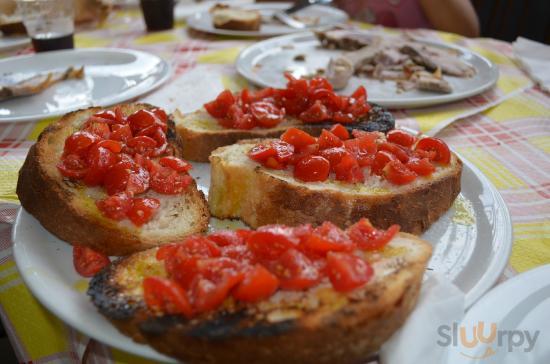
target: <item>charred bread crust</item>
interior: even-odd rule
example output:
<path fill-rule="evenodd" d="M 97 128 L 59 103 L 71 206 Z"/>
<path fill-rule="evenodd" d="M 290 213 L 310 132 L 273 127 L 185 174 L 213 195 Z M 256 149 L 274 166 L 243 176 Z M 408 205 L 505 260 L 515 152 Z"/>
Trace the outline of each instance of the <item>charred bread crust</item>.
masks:
<path fill-rule="evenodd" d="M 160 352 L 188 363 L 358 363 L 372 355 L 404 322 L 416 304 L 425 266 L 432 250 L 426 242 L 427 247 L 416 259 L 396 258 L 392 267 L 392 272 L 375 282 L 369 284 L 345 304 L 334 306 L 322 304 L 314 309 L 303 309 L 299 316 L 271 322 L 268 314 L 237 305 L 189 320 L 181 316 L 153 314 L 144 304 L 136 302 L 136 298 L 124 297 L 124 289 L 116 279 L 116 269 L 127 263 L 129 257 L 123 258 L 92 279 L 88 293 L 94 303 L 118 330 L 140 342 L 146 342 Z M 400 235 L 419 240 L 407 234 Z M 127 302 L 132 302 L 130 311 Z"/>
<path fill-rule="evenodd" d="M 293 226 L 308 223 L 316 225 L 328 220 L 345 229 L 363 217 L 368 218 L 375 226 L 386 229 L 393 224 L 399 224 L 402 231 L 414 234 L 420 234 L 426 230 L 450 208 L 461 189 L 462 162 L 456 157 L 456 165 L 451 172 L 444 176 L 421 184 L 407 191 L 396 193 L 390 192 L 382 194 L 354 193 L 332 189 L 315 189 L 284 180 L 266 172 L 265 168 L 257 165 L 251 171 L 245 172 L 239 168 L 225 163 L 220 156 L 215 153 L 211 156 L 211 186 L 209 196 L 209 206 L 212 215 L 218 218 L 239 218 L 253 228 L 269 224 L 284 224 Z M 224 203 L 231 197 L 222 195 L 234 193 L 237 184 L 241 185 L 244 178 L 255 181 L 243 189 L 243 201 L 238 211 L 231 211 Z M 261 140 L 247 140 L 237 144 L 257 143 Z"/>
<path fill-rule="evenodd" d="M 77 198 L 71 188 L 77 185 L 68 179 L 62 178 L 60 174 L 58 178 L 53 177 L 46 169 L 45 164 L 57 164 L 56 156 L 47 149 L 48 143 L 65 141 L 56 134 L 69 125 L 72 119 L 84 111 L 92 113 L 102 110 L 102 108 L 91 108 L 68 113 L 57 122 L 48 126 L 40 135 L 36 144 L 32 146 L 20 171 L 16 191 L 22 206 L 41 223 L 44 228 L 59 238 L 71 244 L 78 244 L 87 246 L 99 252 L 109 255 L 125 255 L 154 246 L 144 242 L 132 231 L 122 229 L 114 223 L 106 219 L 99 219 L 76 206 L 73 200 Z M 207 229 L 209 217 L 205 197 L 197 188 L 195 180 L 183 195 L 186 203 L 193 203 L 199 206 L 201 219 L 195 223 L 195 230 L 189 233 L 199 233 Z M 174 120 L 169 120 L 169 130 L 166 135 L 177 156 L 181 154 L 181 139 L 174 131 Z M 153 108 L 147 104 L 134 104 L 130 107 L 141 108 Z"/>
<path fill-rule="evenodd" d="M 329 129 L 335 124 L 330 122 L 313 124 L 297 123 L 292 125 L 278 126 L 274 128 L 256 128 L 251 130 L 227 129 L 209 131 L 205 130 L 196 130 L 192 128 L 186 127 L 185 122 L 176 122 L 176 131 L 182 137 L 183 143 L 183 158 L 192 161 L 208 163 L 210 154 L 217 148 L 236 143 L 241 140 L 255 138 L 277 138 L 282 134 L 290 127 L 295 127 L 305 131 L 314 136 L 319 136 L 323 128 Z M 376 104 L 371 104 L 372 107 L 367 116 L 355 123 L 345 125 L 349 130 L 356 129 L 367 131 L 378 131 L 386 133 L 395 128 L 395 120 L 392 114 L 386 109 Z"/>

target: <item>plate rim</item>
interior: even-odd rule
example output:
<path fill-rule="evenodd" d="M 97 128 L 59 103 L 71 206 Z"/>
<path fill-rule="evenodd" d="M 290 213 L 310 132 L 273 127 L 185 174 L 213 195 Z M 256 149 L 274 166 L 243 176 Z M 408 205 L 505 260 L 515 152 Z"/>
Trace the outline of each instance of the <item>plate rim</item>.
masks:
<path fill-rule="evenodd" d="M 167 61 L 156 55 L 148 52 L 125 48 L 114 48 L 94 47 L 92 48 L 69 49 L 40 53 L 21 55 L 0 59 L 0 65 L 5 62 L 12 61 L 16 59 L 28 59 L 55 54 L 78 52 L 105 52 L 121 54 L 144 55 L 148 57 L 152 57 L 158 59 L 163 66 L 165 70 L 161 77 L 151 85 L 147 87 L 145 91 L 139 92 L 133 92 L 124 97 L 116 96 L 107 101 L 102 104 L 97 104 L 93 101 L 88 107 L 107 107 L 138 98 L 155 90 L 168 81 L 172 76 L 174 71 L 172 67 Z M 50 113 L 46 114 L 34 114 L 27 116 L 4 117 L 0 115 L 0 124 L 5 123 L 32 122 L 47 118 L 59 117 L 68 113 L 82 109 L 85 106 L 81 106 L 74 108 L 68 108 Z"/>
<path fill-rule="evenodd" d="M 465 293 L 465 309 L 468 309 L 488 292 L 502 274 L 509 261 L 511 251 L 513 243 L 512 226 L 508 208 L 499 192 L 489 179 L 474 165 L 468 160 L 457 154 L 466 167 L 470 169 L 477 179 L 491 191 L 491 195 L 499 207 L 500 216 L 506 223 L 504 231 L 504 235 L 500 242 L 498 250 L 499 254 L 495 254 L 480 278 L 468 293 Z M 113 343 L 104 341 L 97 335 L 90 335 L 86 329 L 86 325 L 65 314 L 62 310 L 58 310 L 54 303 L 50 301 L 48 297 L 35 287 L 39 283 L 32 280 L 32 276 L 27 274 L 23 268 L 23 263 L 20 254 L 24 254 L 18 246 L 24 246 L 25 243 L 18 243 L 18 231 L 23 228 L 21 225 L 21 216 L 24 212 L 32 217 L 22 206 L 18 211 L 16 219 L 12 229 L 13 252 L 14 260 L 22 278 L 27 287 L 38 300 L 42 304 L 51 312 L 63 322 L 88 336 L 108 345 L 133 354 L 144 356 L 150 359 L 160 360 L 157 355 L 163 355 L 149 346 L 133 342 L 131 343 L 143 348 L 149 347 L 152 352 L 150 353 L 134 350 L 130 347 L 126 347 L 118 342 Z M 492 233 L 492 242 L 496 241 L 494 233 Z M 120 335 L 123 335 L 115 329 Z"/>
<path fill-rule="evenodd" d="M 415 40 L 427 44 L 454 50 L 461 52 L 463 54 L 471 54 L 478 58 L 489 66 L 491 79 L 486 82 L 482 85 L 472 89 L 458 93 L 444 94 L 440 95 L 426 94 L 426 97 L 419 97 L 400 101 L 384 98 L 369 97 L 369 101 L 373 102 L 392 109 L 396 109 L 405 108 L 410 109 L 423 107 L 434 106 L 461 100 L 477 95 L 495 86 L 500 77 L 500 69 L 492 61 L 476 52 L 461 46 L 441 41 L 417 39 Z M 263 40 L 250 45 L 241 50 L 235 61 L 235 67 L 240 75 L 255 85 L 263 87 L 275 87 L 275 86 L 257 79 L 252 72 L 252 68 L 245 60 L 249 53 L 253 52 L 263 44 L 271 42 L 276 43 L 281 43 L 292 38 L 305 37 L 307 36 L 315 38 L 313 31 L 306 31 L 297 33 L 287 34 Z"/>
<path fill-rule="evenodd" d="M 199 26 L 198 19 L 208 14 L 208 10 L 204 10 L 196 13 L 185 18 L 188 26 L 192 29 L 211 34 L 220 35 L 239 37 L 270 37 L 288 35 L 303 32 L 303 29 L 295 29 L 288 26 L 288 31 L 280 32 L 282 31 L 262 32 L 261 30 L 255 31 L 244 31 L 224 29 L 214 28 L 216 27 L 207 28 Z M 283 2 L 268 2 L 264 3 L 255 3 L 241 4 L 238 6 L 245 8 L 256 10 L 268 9 L 273 8 L 279 10 L 288 8 L 291 4 Z M 349 15 L 340 9 L 324 5 L 319 5 L 330 9 L 341 16 L 345 16 L 345 20 L 341 23 L 340 22 L 316 27 L 312 27 L 309 29 L 315 29 L 328 26 L 345 23 L 349 20 Z"/>

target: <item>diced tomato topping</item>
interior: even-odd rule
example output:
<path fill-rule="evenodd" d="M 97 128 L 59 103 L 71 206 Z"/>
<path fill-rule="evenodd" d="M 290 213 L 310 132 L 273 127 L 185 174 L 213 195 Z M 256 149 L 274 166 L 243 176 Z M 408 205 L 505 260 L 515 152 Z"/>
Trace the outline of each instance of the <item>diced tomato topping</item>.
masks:
<path fill-rule="evenodd" d="M 395 184 L 400 185 L 407 184 L 413 181 L 417 178 L 417 174 L 412 171 L 408 168 L 402 163 L 398 160 L 395 160 L 388 163 L 383 169 L 383 173 L 386 179 Z"/>
<path fill-rule="evenodd" d="M 328 178 L 330 171 L 330 162 L 326 159 L 320 156 L 307 156 L 297 162 L 294 168 L 294 177 L 302 181 L 311 182 L 320 181 L 320 182 L 324 181 Z"/>
<path fill-rule="evenodd" d="M 335 124 L 332 128 L 331 126 L 330 132 L 335 135 L 342 140 L 346 140 L 350 138 L 350 136 L 349 132 L 343 125 L 339 124 Z"/>
<path fill-rule="evenodd" d="M 153 198 L 134 198 L 132 202 L 132 206 L 128 212 L 127 211 L 127 216 L 136 226 L 140 226 L 146 223 L 151 219 L 155 212 L 160 206 L 160 200 Z"/>
<path fill-rule="evenodd" d="M 155 108 L 150 111 L 153 112 L 162 123 L 167 123 L 168 119 L 168 116 L 164 109 L 159 108 Z"/>
<path fill-rule="evenodd" d="M 172 169 L 178 172 L 182 172 L 183 173 L 188 172 L 191 168 L 192 170 L 192 165 L 189 163 L 179 158 L 172 156 L 168 156 L 166 157 L 162 157 L 159 161 L 160 165 L 171 168 Z"/>
<path fill-rule="evenodd" d="M 308 133 L 296 128 L 289 128 L 282 134 L 280 138 L 281 140 L 290 144 L 299 149 L 312 144 L 316 144 L 316 139 Z"/>
<path fill-rule="evenodd" d="M 246 271 L 244 278 L 233 292 L 233 296 L 240 301 L 253 303 L 270 297 L 277 289 L 279 285 L 279 279 L 263 266 L 258 264 Z"/>
<path fill-rule="evenodd" d="M 417 151 L 420 150 L 429 152 L 432 151 L 436 154 L 430 159 L 435 162 L 443 164 L 449 164 L 451 159 L 451 153 L 449 148 L 446 143 L 437 138 L 427 137 L 419 140 L 415 148 Z"/>
<path fill-rule="evenodd" d="M 152 309 L 157 309 L 170 314 L 182 314 L 190 318 L 193 314 L 193 310 L 186 293 L 183 288 L 171 280 L 158 277 L 148 277 L 143 280 L 144 300 L 147 306 Z"/>
<path fill-rule="evenodd" d="M 276 259 L 287 250 L 295 246 L 299 243 L 299 239 L 294 236 L 292 229 L 278 225 L 269 225 L 258 228 L 255 232 L 251 233 L 247 240 L 247 244 L 249 248 L 255 255 L 258 259 L 265 260 L 269 260 Z"/>
<path fill-rule="evenodd" d="M 117 117 L 114 111 L 110 110 L 103 110 L 93 115 L 96 117 L 112 121 L 117 121 Z"/>
<path fill-rule="evenodd" d="M 316 266 L 313 263 L 308 257 L 299 251 L 291 248 L 281 255 L 274 268 L 274 272 L 278 277 L 280 281 L 280 287 L 286 290 L 304 290 L 316 285 L 322 277 Z"/>
<path fill-rule="evenodd" d="M 327 107 L 318 100 L 306 110 L 299 114 L 299 118 L 307 123 L 313 123 L 320 122 L 328 120 L 330 116 Z"/>
<path fill-rule="evenodd" d="M 119 153 L 122 149 L 122 143 L 119 141 L 112 140 L 108 139 L 107 139 L 99 141 L 96 145 L 98 147 L 102 147 L 107 149 L 114 153 Z"/>
<path fill-rule="evenodd" d="M 95 202 L 96 205 L 103 215 L 111 219 L 116 220 L 121 220 L 127 217 L 127 213 L 132 207 L 132 202 L 130 197 L 124 193 L 120 193 Z"/>
<path fill-rule="evenodd" d="M 424 176 L 428 176 L 432 174 L 435 170 L 435 166 L 433 166 L 428 158 L 424 158 L 420 159 L 416 158 L 412 158 L 406 163 L 406 167 L 414 172 L 419 175 Z"/>
<path fill-rule="evenodd" d="M 359 248 L 369 250 L 377 250 L 382 248 L 398 233 L 400 229 L 399 225 L 393 225 L 386 230 L 381 230 L 374 228 L 368 219 L 363 218 L 347 229 L 349 237 L 357 244 Z"/>
<path fill-rule="evenodd" d="M 192 236 L 180 242 L 161 246 L 156 253 L 156 259 L 163 262 L 168 276 L 161 282 L 170 287 L 178 286 L 175 296 L 170 289 L 164 294 L 161 289 L 154 291 L 147 303 L 149 308 L 171 314 L 183 314 L 188 317 L 218 309 L 231 295 L 234 300 L 247 303 L 255 303 L 269 298 L 278 290 L 306 290 L 318 284 L 327 277 L 334 290 L 345 293 L 361 287 L 368 282 L 374 273 L 367 261 L 361 258 L 366 251 L 382 249 L 400 229 L 396 224 L 387 230 L 379 230 L 373 227 L 367 219 L 362 219 L 345 231 L 328 221 L 315 228 L 308 224 L 294 227 L 279 225 L 263 226 L 256 230 L 219 231 L 206 236 Z M 185 297 L 188 305 L 179 306 L 180 297 Z"/>
<path fill-rule="evenodd" d="M 90 186 L 94 186 L 98 185 L 102 183 L 106 174 L 110 167 L 116 164 L 118 159 L 116 153 L 115 153 L 108 149 L 100 146 L 96 144 L 92 147 L 90 149 L 87 156 L 87 162 L 89 169 L 86 175 L 83 180 L 86 185 Z"/>
<path fill-rule="evenodd" d="M 158 193 L 171 195 L 178 194 L 182 193 L 193 181 L 192 177 L 188 175 L 182 175 L 175 171 L 170 168 L 163 167 L 151 175 L 150 182 L 150 187 Z"/>
<path fill-rule="evenodd" d="M 88 167 L 86 162 L 78 155 L 74 154 L 68 154 L 63 157 L 61 162 L 57 166 L 57 167 L 61 174 L 65 177 L 77 179 L 81 179 L 85 177 L 88 171 Z"/>
<path fill-rule="evenodd" d="M 406 147 L 410 148 L 416 141 L 416 137 L 404 131 L 399 129 L 394 129 L 396 130 L 392 130 L 387 133 L 387 139 L 389 142 L 397 144 Z"/>
<path fill-rule="evenodd" d="M 92 277 L 106 266 L 110 264 L 109 258 L 103 254 L 99 253 L 88 247 L 81 245 L 73 245 L 73 264 L 75 269 L 81 276 L 88 277 Z"/>
<path fill-rule="evenodd" d="M 349 155 L 344 155 L 338 164 L 334 168 L 335 176 L 336 180 L 343 181 L 350 183 L 355 183 L 364 182 L 365 177 L 363 171 L 359 165 L 356 159 Z"/>
<path fill-rule="evenodd" d="M 327 256 L 327 266 L 328 276 L 335 290 L 342 292 L 346 292 L 351 291 L 367 283 L 371 278 L 374 272 L 371 266 L 366 261 L 355 255 L 347 253 L 343 253 L 329 252 Z"/>
<path fill-rule="evenodd" d="M 354 245 L 345 232 L 335 225 L 330 222 L 324 222 L 322 225 L 314 229 L 312 233 L 307 236 L 304 245 L 307 251 L 313 252 L 321 254 L 325 254 L 330 251 L 349 251 L 353 249 Z"/>
<path fill-rule="evenodd" d="M 409 156 L 406 148 L 401 147 L 400 145 L 388 142 L 383 142 L 378 148 L 379 150 L 383 150 L 388 152 L 392 154 L 398 158 L 402 163 L 407 163 L 410 157 Z"/>
<path fill-rule="evenodd" d="M 393 160 L 396 160 L 396 157 L 391 153 L 383 150 L 376 152 L 373 162 L 371 166 L 371 169 L 372 173 L 378 175 L 382 175 L 382 172 L 384 168 L 387 164 Z"/>
<path fill-rule="evenodd" d="M 256 145 L 249 151 L 248 156 L 252 159 L 259 162 L 263 162 L 267 160 L 268 158 L 277 156 L 277 151 L 269 145 Z"/>
<path fill-rule="evenodd" d="M 68 137 L 65 141 L 64 152 L 67 154 L 80 154 L 84 153 L 95 143 L 100 139 L 97 135 L 87 131 L 77 131 Z"/>
<path fill-rule="evenodd" d="M 320 150 L 336 147 L 340 147 L 344 145 L 344 142 L 338 137 L 331 132 L 326 130 L 327 129 L 323 129 L 320 136 L 318 140 Z"/>
<path fill-rule="evenodd" d="M 264 101 L 258 101 L 250 104 L 250 111 L 254 120 L 259 124 L 259 126 L 268 128 L 273 127 L 277 125 L 283 120 L 284 116 L 284 110 L 277 107 L 272 103 Z"/>
<path fill-rule="evenodd" d="M 83 130 L 91 133 L 97 136 L 101 139 L 109 139 L 110 135 L 111 134 L 109 125 L 107 123 L 99 122 L 91 122 L 89 119 L 85 124 Z"/>
<path fill-rule="evenodd" d="M 325 158 L 330 162 L 331 170 L 334 170 L 335 166 L 341 161 L 344 156 L 351 156 L 350 152 L 346 149 L 342 147 L 338 147 L 336 148 L 330 148 L 319 151 L 319 155 Z"/>
<path fill-rule="evenodd" d="M 234 104 L 235 100 L 230 90 L 225 90 L 221 93 L 220 93 L 214 101 L 204 104 L 205 108 L 209 114 L 216 118 L 225 118 L 230 106 Z"/>
<path fill-rule="evenodd" d="M 120 141 L 125 143 L 130 139 L 131 139 L 133 135 L 130 126 L 126 124 L 114 124 L 112 127 L 112 132 L 110 136 L 112 140 Z"/>
<path fill-rule="evenodd" d="M 155 114 L 151 111 L 144 109 L 142 109 L 137 111 L 130 115 L 127 119 L 131 127 L 134 131 L 143 129 L 154 124 L 157 118 Z"/>
<path fill-rule="evenodd" d="M 366 99 L 367 97 L 367 92 L 364 86 L 359 86 L 354 92 L 353 94 L 352 92 L 351 98 L 358 99 L 362 98 Z"/>

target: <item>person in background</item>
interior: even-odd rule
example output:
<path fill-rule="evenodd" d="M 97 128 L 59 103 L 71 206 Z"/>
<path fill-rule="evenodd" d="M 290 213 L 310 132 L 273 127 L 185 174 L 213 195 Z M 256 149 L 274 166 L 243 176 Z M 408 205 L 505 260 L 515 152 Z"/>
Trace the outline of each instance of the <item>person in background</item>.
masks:
<path fill-rule="evenodd" d="M 345 11 L 355 20 L 391 27 L 406 28 L 428 28 L 455 33 L 469 37 L 479 36 L 479 22 L 474 8 L 469 0 L 334 0 L 334 4 Z"/>

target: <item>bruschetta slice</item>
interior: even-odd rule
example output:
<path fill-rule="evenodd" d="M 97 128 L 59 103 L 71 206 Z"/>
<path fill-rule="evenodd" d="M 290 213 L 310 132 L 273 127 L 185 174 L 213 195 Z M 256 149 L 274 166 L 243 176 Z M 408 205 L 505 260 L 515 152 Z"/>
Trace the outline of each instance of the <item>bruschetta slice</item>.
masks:
<path fill-rule="evenodd" d="M 319 78 L 312 80 L 296 79 L 289 76 L 289 82 L 286 89 L 268 88 L 257 91 L 244 90 L 234 94 L 228 90 L 224 91 L 214 100 L 206 104 L 200 110 L 187 114 L 176 111 L 174 115 L 177 131 L 183 141 L 183 157 L 191 161 L 208 162 L 208 157 L 214 149 L 223 146 L 233 144 L 242 139 L 279 137 L 289 127 L 299 128 L 317 136 L 323 128 L 330 128 L 334 123 L 341 122 L 348 127 L 362 130 L 387 132 L 395 127 L 395 120 L 390 112 L 378 105 L 368 103 L 365 89 L 361 87 L 350 96 L 341 96 L 334 93 L 331 86 L 326 80 Z"/>
<path fill-rule="evenodd" d="M 191 165 L 177 157 L 181 155 L 181 140 L 176 136 L 173 120 L 160 109 L 144 104 L 125 104 L 110 109 L 90 108 L 70 113 L 48 127 L 41 133 L 36 144 L 32 146 L 19 173 L 17 193 L 23 207 L 36 218 L 48 231 L 69 243 L 83 245 L 107 255 L 124 255 L 175 240 L 206 230 L 209 218 L 205 196 L 197 189 L 195 181 L 186 173 Z"/>
<path fill-rule="evenodd" d="M 219 218 L 239 218 L 252 227 L 276 223 L 292 225 L 306 223 L 318 224 L 328 220 L 342 227 L 348 226 L 362 217 L 367 217 L 377 226 L 386 228 L 393 224 L 399 224 L 403 231 L 419 235 L 450 208 L 460 191 L 462 164 L 459 158 L 451 152 L 444 142 L 436 138 L 419 139 L 400 130 L 395 130 L 387 134 L 355 132 L 356 137 L 347 134 L 344 128 L 337 128 L 343 132 L 342 140 L 329 130 L 324 130 L 319 138 L 315 138 L 296 129 L 290 129 L 278 139 L 247 140 L 215 150 L 211 156 L 211 185 L 209 193 L 209 207 L 212 215 Z"/>
<path fill-rule="evenodd" d="M 386 231 L 374 229 L 365 218 L 344 232 L 328 222 L 315 229 L 308 225 L 291 228 L 283 226 L 268 226 L 257 230 L 221 231 L 205 237 L 190 238 L 178 244 L 140 252 L 116 261 L 95 276 L 90 282 L 88 294 L 99 311 L 123 333 L 138 342 L 148 344 L 160 352 L 187 363 L 359 363 L 369 358 L 401 326 L 415 306 L 424 273 L 432 248 L 430 244 L 410 234 L 398 233 L 395 226 Z"/>

